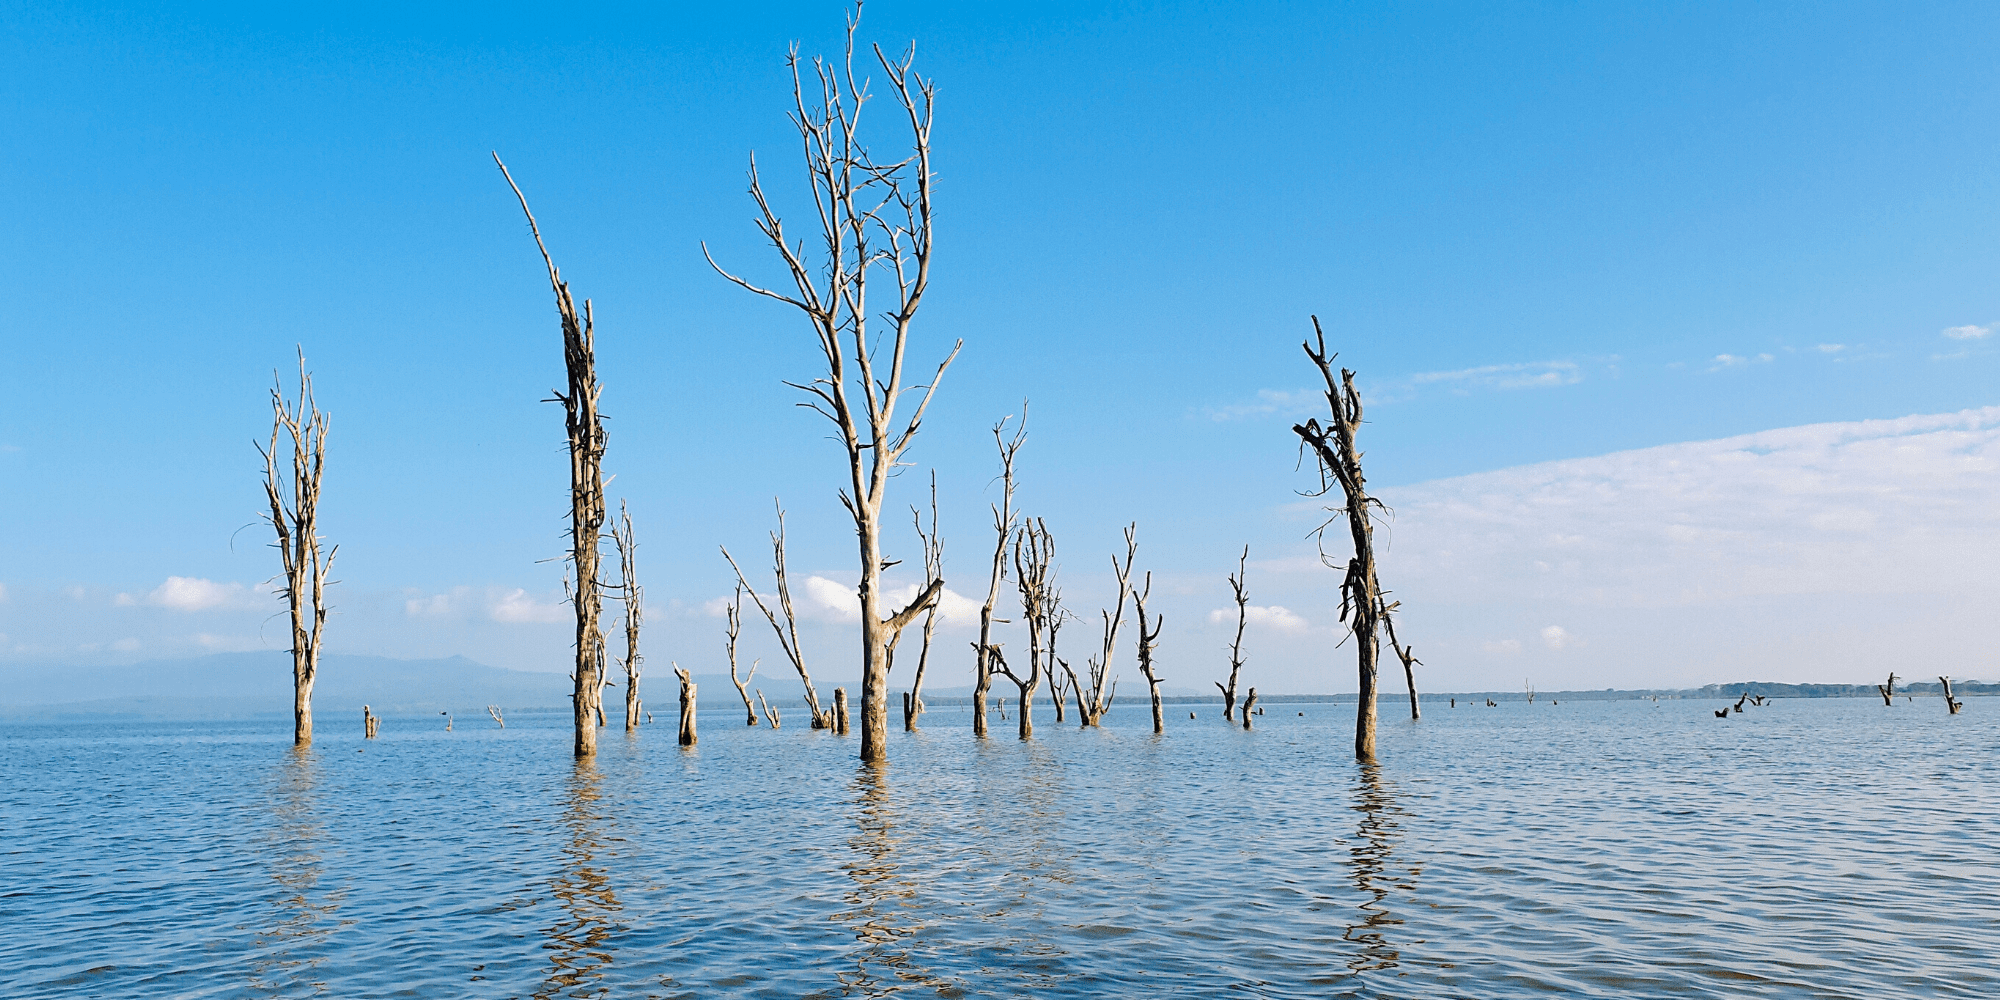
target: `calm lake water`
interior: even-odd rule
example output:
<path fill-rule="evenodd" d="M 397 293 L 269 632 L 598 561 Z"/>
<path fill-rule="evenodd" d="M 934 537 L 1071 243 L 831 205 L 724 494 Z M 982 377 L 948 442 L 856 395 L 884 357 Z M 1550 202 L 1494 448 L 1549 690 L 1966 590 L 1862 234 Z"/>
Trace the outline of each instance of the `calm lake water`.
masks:
<path fill-rule="evenodd" d="M 1037 741 L 971 739 L 965 709 L 934 709 L 921 735 L 895 734 L 886 768 L 860 769 L 856 737 L 743 727 L 740 713 L 704 711 L 700 747 L 681 751 L 667 714 L 633 741 L 609 729 L 594 768 L 569 760 L 565 717 L 469 718 L 391 718 L 364 744 L 359 719 L 321 718 L 319 745 L 295 757 L 287 722 L 0 725 L 0 995 L 11 997 L 813 997 L 903 995 L 1038 997 L 2000 997 L 2000 699 L 1975 698 L 1954 718 L 1938 702 L 1784 701 L 1721 721 L 1703 701 L 1432 706 L 1415 726 L 1385 697 L 1380 769 L 1361 770 L 1350 758 L 1352 705 L 1271 705 L 1253 733 L 1223 726 L 1216 706 L 1182 707 L 1156 739 L 1143 704 L 1122 706 L 1102 732 L 1055 725 L 1044 707 Z"/>

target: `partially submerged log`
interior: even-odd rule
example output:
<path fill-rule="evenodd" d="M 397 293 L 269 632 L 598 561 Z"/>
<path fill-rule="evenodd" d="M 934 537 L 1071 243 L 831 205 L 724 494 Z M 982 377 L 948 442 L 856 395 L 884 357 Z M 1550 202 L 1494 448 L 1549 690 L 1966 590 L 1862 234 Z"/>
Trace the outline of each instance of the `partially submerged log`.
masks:
<path fill-rule="evenodd" d="M 1220 682 L 1215 682 L 1224 698 L 1223 717 L 1226 721 L 1233 721 L 1238 678 L 1243 662 L 1241 653 L 1242 643 L 1247 623 L 1248 596 L 1246 587 L 1248 544 L 1239 558 L 1239 570 L 1228 578 L 1238 610 L 1238 624 L 1230 649 L 1231 658 L 1229 679 L 1226 686 Z"/>
<path fill-rule="evenodd" d="M 602 462 L 608 438 L 598 409 L 602 389 L 595 372 L 592 303 L 586 298 L 580 312 L 545 246 L 525 197 L 496 153 L 493 157 L 520 203 L 544 262 L 556 299 L 563 335 L 568 391 L 556 391 L 552 400 L 563 403 L 570 460 L 571 498 L 571 562 L 575 574 L 572 601 L 577 619 L 573 702 L 574 718 L 574 755 L 579 758 L 595 756 L 597 727 L 602 724 L 603 636 L 599 622 L 602 598 L 599 572 L 601 532 L 606 515 Z"/>
<path fill-rule="evenodd" d="M 313 727 L 311 699 L 320 657 L 322 633 L 327 614 L 323 593 L 338 546 L 322 552 L 322 539 L 317 530 L 317 513 L 323 474 L 328 417 L 317 409 L 311 376 L 299 350 L 299 391 L 296 401 L 288 404 L 276 373 L 270 397 L 273 413 L 273 426 L 269 448 L 257 445 L 266 465 L 264 484 L 269 510 L 264 516 L 275 532 L 282 570 L 278 596 L 289 604 L 294 685 L 294 746 L 310 745 Z M 290 441 L 288 468 L 281 473 L 278 455 L 281 434 Z"/>

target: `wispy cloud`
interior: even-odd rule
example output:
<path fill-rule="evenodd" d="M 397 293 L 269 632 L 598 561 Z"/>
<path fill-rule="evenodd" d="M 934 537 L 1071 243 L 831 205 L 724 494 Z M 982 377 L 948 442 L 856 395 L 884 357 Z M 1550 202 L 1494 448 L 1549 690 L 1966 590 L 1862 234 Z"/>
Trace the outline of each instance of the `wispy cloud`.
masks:
<path fill-rule="evenodd" d="M 1823 353 L 1832 354 L 1838 353 L 1845 350 L 1848 345 L 1836 343 L 1824 343 L 1816 345 L 1815 349 Z"/>
<path fill-rule="evenodd" d="M 1407 382 L 1413 386 L 1443 383 L 1464 386 L 1478 386 L 1506 390 L 1552 387 L 1573 384 L 1582 380 L 1583 376 L 1580 366 L 1571 361 L 1542 361 L 1536 362 L 1491 365 L 1445 371 L 1419 373 L 1408 378 Z"/>
<path fill-rule="evenodd" d="M 1406 376 L 1373 381 L 1361 388 L 1364 399 L 1381 402 L 1408 398 L 1424 387 L 1443 388 L 1459 394 L 1478 389 L 1505 391 L 1556 387 L 1574 384 L 1584 379 L 1584 367 L 1573 361 L 1553 360 L 1489 365 L 1451 370 L 1422 372 Z M 1302 389 L 1260 389 L 1252 400 L 1204 408 L 1203 414 L 1217 422 L 1275 416 L 1300 417 L 1320 411 L 1326 406 L 1324 390 Z"/>
<path fill-rule="evenodd" d="M 1768 363 L 1774 360 L 1774 356 L 1768 353 L 1761 353 L 1754 355 L 1740 355 L 1724 353 L 1715 356 L 1708 370 L 1712 372 L 1730 368 L 1742 367 L 1754 364 Z"/>
<path fill-rule="evenodd" d="M 114 604 L 121 606 L 141 604 L 183 612 L 197 612 L 221 608 L 238 608 L 251 606 L 257 602 L 257 593 L 239 583 L 219 583 L 203 578 L 170 576 L 158 587 L 140 598 L 122 593 L 114 597 Z"/>
<path fill-rule="evenodd" d="M 1561 626 L 1557 625 L 1551 625 L 1542 629 L 1540 634 L 1544 644 L 1551 650 L 1562 650 L 1571 646 L 1581 644 L 1577 637 Z"/>
<path fill-rule="evenodd" d="M 2000 323 L 1983 325 L 1965 325 L 1946 328 L 1941 332 L 1944 337 L 1956 340 L 1973 340 L 1984 339 L 1993 333 L 1996 328 L 2000 328 Z"/>
<path fill-rule="evenodd" d="M 488 617 L 497 622 L 516 623 L 551 623 L 560 622 L 571 616 L 571 612 L 564 602 L 553 600 L 537 600 L 524 589 L 516 588 L 501 595 L 488 606 Z"/>
<path fill-rule="evenodd" d="M 1325 405 L 1325 393 L 1306 389 L 1287 390 L 1263 389 L 1257 391 L 1255 398 L 1249 401 L 1206 408 L 1206 416 L 1218 422 L 1279 415 L 1290 416 L 1303 415 Z"/>
<path fill-rule="evenodd" d="M 1245 621 L 1249 627 L 1271 630 L 1286 634 L 1301 634 L 1310 630 L 1310 623 L 1304 618 L 1284 607 L 1275 605 L 1262 607 L 1253 605 L 1243 607 Z M 1209 617 L 1210 623 L 1228 625 L 1234 623 L 1238 612 L 1233 608 L 1211 610 Z"/>

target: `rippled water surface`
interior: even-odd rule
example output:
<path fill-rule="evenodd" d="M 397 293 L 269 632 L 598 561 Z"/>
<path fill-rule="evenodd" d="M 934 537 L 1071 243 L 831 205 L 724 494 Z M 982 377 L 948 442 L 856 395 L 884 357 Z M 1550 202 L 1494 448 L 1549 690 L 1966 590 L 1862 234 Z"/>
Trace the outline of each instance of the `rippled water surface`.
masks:
<path fill-rule="evenodd" d="M 1211 705 L 1153 737 L 1144 705 L 1122 707 L 1100 732 L 1055 725 L 1043 708 L 1037 740 L 972 740 L 964 710 L 933 710 L 921 735 L 894 734 L 887 767 L 859 768 L 855 741 L 799 728 L 745 729 L 737 713 L 704 711 L 701 746 L 683 752 L 664 723 L 631 738 L 609 729 L 594 767 L 572 764 L 563 716 L 460 720 L 388 718 L 377 741 L 359 739 L 359 720 L 322 719 L 315 749 L 294 755 L 287 722 L 0 725 L 0 995 L 11 997 L 828 997 L 837 996 L 1428 997 L 1593 996 L 2000 997 L 1999 699 L 1975 699 L 1954 718 L 1935 699 L 1887 707 L 1861 700 L 1785 701 L 1720 721 L 1706 702 L 1613 702 L 1432 708 L 1412 726 L 1386 698 L 1379 770 L 1351 761 L 1351 705 L 1272 705 L 1252 733 L 1223 726 Z"/>

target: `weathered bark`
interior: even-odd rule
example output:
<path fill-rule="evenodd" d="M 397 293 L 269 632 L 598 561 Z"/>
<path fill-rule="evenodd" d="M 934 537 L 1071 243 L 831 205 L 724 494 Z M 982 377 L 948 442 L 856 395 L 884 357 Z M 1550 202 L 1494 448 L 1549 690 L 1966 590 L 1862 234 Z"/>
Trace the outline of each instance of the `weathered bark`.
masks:
<path fill-rule="evenodd" d="M 1159 689 L 1164 677 L 1157 674 L 1153 656 L 1159 634 L 1164 624 L 1164 615 L 1155 618 L 1150 628 L 1145 603 L 1150 593 L 1150 571 L 1145 575 L 1144 586 L 1135 596 L 1135 610 L 1138 617 L 1139 637 L 1137 647 L 1137 656 L 1140 670 L 1148 683 L 1155 734 L 1164 732 L 1163 704 Z M 1246 704 L 1246 725 L 1248 720 Z"/>
<path fill-rule="evenodd" d="M 1054 709 L 1055 721 L 1060 724 L 1066 721 L 1066 699 L 1069 695 L 1067 678 L 1070 674 L 1067 663 L 1052 653 L 1049 658 L 1048 680 L 1050 700 Z"/>
<path fill-rule="evenodd" d="M 1253 685 L 1250 689 L 1242 707 L 1242 727 L 1247 731 L 1252 729 L 1252 718 L 1257 697 L 1256 690 Z"/>
<path fill-rule="evenodd" d="M 680 709 L 678 741 L 680 746 L 694 746 L 697 742 L 697 725 L 696 721 L 697 699 L 697 686 L 692 680 L 690 672 L 673 664 L 673 671 L 680 681 L 679 694 L 679 705 Z"/>
<path fill-rule="evenodd" d="M 1962 702 L 1954 698 L 1950 677 L 1940 675 L 1939 679 L 1941 684 L 1944 698 L 1949 714 L 1955 715 L 1959 713 L 1963 706 Z"/>
<path fill-rule="evenodd" d="M 922 691 L 930 650 L 941 601 L 933 601 L 926 610 L 919 658 L 910 689 L 903 696 L 904 720 L 906 731 L 917 731 L 916 719 L 924 710 Z M 931 522 L 929 532 L 924 531 L 921 514 L 914 506 L 911 511 L 917 532 L 923 545 L 926 589 L 935 584 L 941 586 L 942 576 L 942 542 L 938 527 L 938 516 L 936 474 L 934 469 L 931 475 Z"/>
<path fill-rule="evenodd" d="M 992 651 L 994 669 L 1014 682 L 1019 690 L 1018 732 L 1021 740 L 1033 737 L 1032 704 L 1045 673 L 1053 667 L 1054 641 L 1062 613 L 1060 591 L 1055 587 L 1053 570 L 1054 542 L 1043 520 L 1029 519 L 1016 534 L 1014 548 L 1014 566 L 1029 638 L 1028 663 L 1025 676 L 1015 673 L 1001 656 L 997 645 Z"/>
<path fill-rule="evenodd" d="M 767 704 L 759 688 L 757 692 L 758 703 L 773 730 L 781 728 L 781 715 Z"/>
<path fill-rule="evenodd" d="M 625 502 L 621 499 L 619 524 L 614 527 L 613 535 L 620 562 L 621 596 L 626 607 L 625 624 L 626 649 L 623 664 L 625 671 L 625 732 L 636 732 L 642 712 L 639 685 L 643 660 L 640 651 L 640 633 L 644 613 L 643 590 L 636 579 L 636 540 L 633 526 Z"/>
<path fill-rule="evenodd" d="M 804 697 L 812 716 L 811 729 L 829 728 L 832 724 L 830 711 L 822 709 L 816 690 L 803 659 L 802 648 L 798 640 L 797 622 L 789 592 L 786 570 L 784 509 L 774 500 L 777 511 L 778 528 L 771 535 L 777 594 L 785 622 L 781 626 L 778 618 L 749 584 L 744 574 L 725 547 L 720 550 L 736 574 L 739 588 L 750 595 L 773 629 L 783 651 L 799 675 L 804 686 Z"/>
<path fill-rule="evenodd" d="M 373 739 L 377 737 L 379 725 L 379 718 L 373 715 L 370 706 L 364 704 L 364 739 Z"/>
<path fill-rule="evenodd" d="M 844 736 L 849 734 L 849 724 L 848 699 L 844 689 L 838 686 L 835 690 L 834 707 L 834 730 L 837 735 Z"/>
<path fill-rule="evenodd" d="M 1238 609 L 1238 624 L 1231 647 L 1231 668 L 1227 685 L 1216 682 L 1224 697 L 1223 718 L 1227 721 L 1232 721 L 1239 673 L 1243 664 L 1241 648 L 1247 622 L 1247 546 L 1240 557 L 1238 573 L 1228 578 Z"/>
<path fill-rule="evenodd" d="M 793 121 L 802 143 L 824 257 L 814 262 L 788 236 L 762 190 L 753 157 L 749 190 L 759 209 L 758 227 L 782 258 L 790 285 L 787 293 L 761 287 L 711 264 L 726 278 L 744 289 L 794 306 L 809 320 L 826 363 L 825 373 L 807 383 L 790 383 L 813 397 L 807 404 L 834 423 L 846 457 L 850 483 L 839 496 L 854 522 L 859 559 L 858 598 L 861 612 L 862 728 L 860 759 L 872 762 L 886 759 L 889 641 L 936 595 L 936 587 L 900 612 L 885 615 L 882 603 L 882 513 L 889 479 L 916 434 L 939 381 L 960 348 L 954 345 L 905 421 L 896 412 L 905 391 L 904 364 L 913 323 L 928 287 L 933 247 L 931 140 L 933 84 L 911 72 L 914 50 L 893 61 L 878 47 L 873 49 L 912 136 L 909 155 L 893 162 L 878 162 L 858 131 L 867 83 L 856 78 L 853 63 L 858 17 L 849 19 L 843 61 L 812 61 L 817 92 L 810 101 L 796 48 L 788 58 L 794 85 Z M 879 272 L 895 280 L 895 303 L 880 314 L 892 329 L 879 348 L 869 325 L 878 313 L 867 301 L 869 278 Z"/>
<path fill-rule="evenodd" d="M 1345 501 L 1335 514 L 1346 514 L 1354 553 L 1348 562 L 1342 586 L 1341 620 L 1348 622 L 1356 640 L 1358 667 L 1358 699 L 1355 749 L 1358 759 L 1373 760 L 1376 746 L 1380 591 L 1372 542 L 1370 507 L 1382 504 L 1368 495 L 1355 438 L 1363 417 L 1363 405 L 1353 383 L 1354 371 L 1342 369 L 1337 381 L 1331 363 L 1335 355 L 1326 351 L 1323 332 L 1315 315 L 1313 321 L 1317 341 L 1303 344 L 1305 352 L 1321 373 L 1330 410 L 1329 421 L 1324 427 L 1317 418 L 1293 426 L 1293 430 L 1315 455 L 1322 482 L 1316 496 L 1329 492 L 1337 483 Z M 1322 541 L 1330 520 L 1319 529 Z"/>
<path fill-rule="evenodd" d="M 1089 687 L 1087 691 L 1078 681 L 1073 671 L 1069 671 L 1070 685 L 1075 692 L 1081 728 L 1098 726 L 1115 698 L 1116 681 L 1111 666 L 1126 604 L 1132 595 L 1130 573 L 1136 554 L 1136 523 L 1125 528 L 1127 554 L 1122 566 L 1115 555 L 1110 559 L 1119 588 L 1115 609 L 1102 611 L 1103 621 L 1102 644 L 1097 656 L 1088 660 Z"/>
<path fill-rule="evenodd" d="M 504 717 L 498 705 L 490 705 L 486 707 L 489 714 L 500 728 L 505 729 Z"/>
<path fill-rule="evenodd" d="M 1025 440 L 1026 404 L 1024 400 L 1022 418 L 1011 440 L 1002 434 L 1008 418 L 1003 418 L 992 429 L 1002 464 L 1003 495 L 1001 502 L 992 506 L 996 536 L 996 544 L 991 563 L 989 591 L 981 610 L 979 636 L 975 644 L 975 683 L 973 695 L 973 724 L 975 737 L 987 736 L 988 697 L 999 647 L 991 642 L 991 628 L 998 620 L 994 616 L 1006 570 L 1008 544 L 1014 532 L 1017 516 L 1012 507 L 1015 486 L 1014 459 Z"/>
<path fill-rule="evenodd" d="M 1886 685 L 1877 685 L 1878 693 L 1884 698 L 1885 706 L 1893 706 L 1893 697 L 1895 690 L 1896 675 L 1892 671 L 1888 677 Z"/>
<path fill-rule="evenodd" d="M 312 692 L 316 680 L 326 608 L 323 594 L 338 545 L 322 553 L 322 539 L 317 530 L 317 512 L 323 474 L 328 417 L 317 409 L 310 373 L 306 370 L 302 349 L 299 353 L 299 393 L 295 402 L 287 403 L 275 372 L 271 400 L 274 423 L 269 447 L 257 446 L 266 463 L 264 482 L 269 511 L 265 516 L 277 535 L 274 546 L 280 551 L 283 583 L 277 595 L 286 600 L 290 611 L 294 681 L 294 746 L 307 746 L 313 741 Z M 289 470 L 281 475 L 277 456 L 281 434 L 291 441 Z"/>
<path fill-rule="evenodd" d="M 571 497 L 571 561 L 575 575 L 573 601 L 576 623 L 576 641 L 573 704 L 575 757 L 591 757 L 596 753 L 597 727 L 602 724 L 601 694 L 604 683 L 604 638 L 599 624 L 602 598 L 599 574 L 601 530 L 606 516 L 602 462 L 608 440 L 598 408 L 602 389 L 596 378 L 594 359 L 594 326 L 591 302 L 586 298 L 580 312 L 543 242 L 524 195 L 495 152 L 494 159 L 518 199 L 548 271 L 562 326 L 568 392 L 556 391 L 552 400 L 563 403 L 570 461 Z"/>
<path fill-rule="evenodd" d="M 1418 693 L 1414 681 L 1413 667 L 1422 663 L 1414 654 L 1413 647 L 1404 647 L 1399 642 L 1395 631 L 1393 613 L 1400 606 L 1400 602 L 1394 602 L 1383 607 L 1380 615 L 1393 651 L 1404 667 L 1409 697 L 1412 721 L 1416 721 L 1421 719 Z"/>
<path fill-rule="evenodd" d="M 736 649 L 741 627 L 741 599 L 745 589 L 739 582 L 732 600 L 726 609 L 726 650 L 731 679 L 745 705 L 748 726 L 756 726 L 759 722 L 757 711 L 751 700 L 748 684 L 754 677 L 759 661 L 755 661 L 748 674 L 739 679 Z"/>

